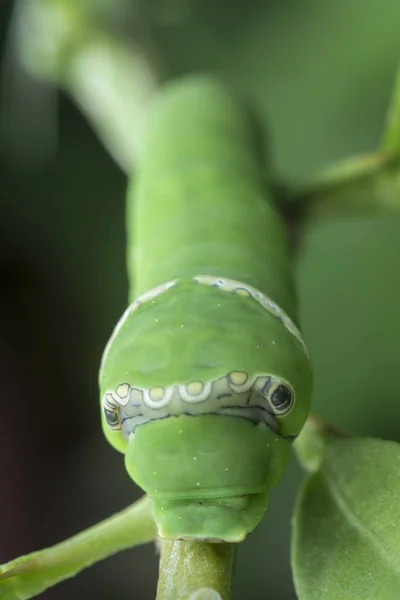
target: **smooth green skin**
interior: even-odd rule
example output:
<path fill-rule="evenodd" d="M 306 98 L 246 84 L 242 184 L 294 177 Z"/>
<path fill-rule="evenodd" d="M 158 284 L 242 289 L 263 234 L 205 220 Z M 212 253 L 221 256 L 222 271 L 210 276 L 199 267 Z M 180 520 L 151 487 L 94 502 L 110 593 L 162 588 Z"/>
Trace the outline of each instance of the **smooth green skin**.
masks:
<path fill-rule="evenodd" d="M 153 500 L 155 514 L 160 536 L 167 539 L 198 538 L 210 538 L 239 543 L 261 520 L 267 507 L 267 492 L 277 481 L 286 467 L 290 450 L 289 443 L 275 433 L 264 423 L 255 424 L 245 419 L 216 415 L 182 416 L 153 421 L 144 427 L 139 427 L 127 449 L 125 461 L 129 475 L 144 488 Z"/>
<path fill-rule="evenodd" d="M 309 413 L 312 381 L 309 362 L 299 341 L 253 299 L 194 283 L 193 276 L 203 274 L 232 278 L 256 287 L 274 300 L 295 320 L 296 316 L 292 276 L 283 227 L 264 187 L 258 139 L 249 115 L 217 82 L 207 78 L 191 78 L 168 86 L 160 95 L 152 113 L 140 164 L 128 195 L 128 268 L 131 285 L 130 300 L 169 279 L 180 278 L 177 285 L 129 315 L 104 357 L 100 377 L 101 395 L 123 383 L 146 388 L 187 383 L 194 380 L 213 381 L 235 370 L 248 372 L 249 376 L 267 374 L 279 377 L 290 384 L 295 393 L 296 402 L 287 414 L 278 418 L 281 436 L 293 436 L 300 431 Z M 255 528 L 267 506 L 267 492 L 280 476 L 289 450 L 289 441 L 269 442 L 277 437 L 267 426 L 260 427 L 261 435 L 254 424 L 241 418 L 216 416 L 182 417 L 183 428 L 177 426 L 178 419 L 173 417 L 139 426 L 128 444 L 120 432 L 111 431 L 103 420 L 104 433 L 113 446 L 126 454 L 126 467 L 132 477 L 154 500 L 156 522 L 164 537 L 215 538 L 238 542 Z M 192 464 L 194 451 L 206 442 L 213 457 L 194 470 Z M 238 444 L 246 446 L 243 461 L 234 461 L 228 479 L 222 476 Z M 171 450 L 178 441 L 180 428 L 186 441 L 171 463 Z M 250 496 L 240 504 L 239 495 Z M 159 468 L 159 460 L 164 460 L 164 469 Z"/>
<path fill-rule="evenodd" d="M 138 170 L 130 186 L 127 205 L 128 267 L 131 300 L 152 288 L 171 279 L 205 274 L 229 278 L 250 284 L 271 297 L 296 322 L 296 306 L 292 273 L 284 228 L 265 187 L 264 161 L 261 153 L 259 134 L 249 113 L 218 81 L 210 77 L 189 77 L 165 87 L 159 95 L 152 108 Z"/>

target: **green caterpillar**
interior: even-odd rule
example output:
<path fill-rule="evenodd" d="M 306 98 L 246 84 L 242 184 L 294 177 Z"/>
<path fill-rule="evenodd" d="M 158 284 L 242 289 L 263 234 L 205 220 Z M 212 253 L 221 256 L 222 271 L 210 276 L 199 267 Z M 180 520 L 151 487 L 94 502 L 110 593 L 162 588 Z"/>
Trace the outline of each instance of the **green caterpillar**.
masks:
<path fill-rule="evenodd" d="M 115 329 L 103 355 L 100 378 L 103 430 L 109 442 L 124 455 L 128 474 L 151 497 L 160 537 L 171 539 L 192 539 L 240 542 L 258 525 L 267 507 L 269 490 L 278 482 L 289 458 L 290 443 L 299 433 L 309 413 L 312 377 L 307 350 L 296 326 L 296 304 L 286 233 L 265 185 L 258 135 L 252 118 L 230 92 L 212 78 L 195 77 L 167 85 L 159 94 L 150 115 L 140 162 L 128 194 L 128 263 L 131 302 Z"/>

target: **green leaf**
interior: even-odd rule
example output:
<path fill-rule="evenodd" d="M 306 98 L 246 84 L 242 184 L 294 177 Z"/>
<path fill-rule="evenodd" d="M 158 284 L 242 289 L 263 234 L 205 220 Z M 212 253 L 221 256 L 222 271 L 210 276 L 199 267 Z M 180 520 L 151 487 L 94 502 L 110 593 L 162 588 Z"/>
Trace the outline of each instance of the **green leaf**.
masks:
<path fill-rule="evenodd" d="M 0 600 L 24 600 L 35 596 L 59 582 L 75 575 L 83 569 L 119 551 L 154 540 L 156 533 L 156 529 L 152 516 L 152 508 L 151 501 L 146 496 L 131 506 L 94 526 L 55 546 L 20 557 L 0 567 Z"/>
<path fill-rule="evenodd" d="M 324 459 L 318 471 L 307 478 L 299 494 L 294 513 L 292 552 L 292 565 L 296 589 L 300 600 L 398 600 L 400 596 L 400 444 L 368 438 L 327 439 Z"/>

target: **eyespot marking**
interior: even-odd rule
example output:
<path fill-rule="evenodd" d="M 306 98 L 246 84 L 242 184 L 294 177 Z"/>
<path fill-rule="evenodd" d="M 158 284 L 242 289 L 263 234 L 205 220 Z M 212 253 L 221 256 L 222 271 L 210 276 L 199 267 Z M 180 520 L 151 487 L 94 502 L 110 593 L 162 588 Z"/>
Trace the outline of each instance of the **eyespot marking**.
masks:
<path fill-rule="evenodd" d="M 150 399 L 154 402 L 158 402 L 163 399 L 165 392 L 165 388 L 161 387 L 155 387 L 149 390 L 149 395 Z"/>
<path fill-rule="evenodd" d="M 227 375 L 228 385 L 230 389 L 234 392 L 239 393 L 243 393 L 249 390 L 253 387 L 255 381 L 255 377 L 249 378 L 248 373 L 240 371 L 232 371 Z"/>
<path fill-rule="evenodd" d="M 121 428 L 119 413 L 119 409 L 111 393 L 106 393 L 103 397 L 102 405 L 103 409 L 104 416 L 108 425 L 112 431 L 119 431 Z"/>
<path fill-rule="evenodd" d="M 104 409 L 104 413 L 106 421 L 108 425 L 113 431 L 117 431 L 121 430 L 121 426 L 118 414 L 114 411 L 111 411 L 107 409 Z"/>
<path fill-rule="evenodd" d="M 179 386 L 179 393 L 181 398 L 185 401 L 190 403 L 194 403 L 201 402 L 205 400 L 211 396 L 212 388 L 212 382 L 204 383 L 200 381 L 193 381 L 188 384 Z"/>
<path fill-rule="evenodd" d="M 244 385 L 247 381 L 248 379 L 248 375 L 246 372 L 234 371 L 227 376 L 232 384 L 236 386 L 240 386 Z"/>
<path fill-rule="evenodd" d="M 145 404 L 151 408 L 157 409 L 166 406 L 170 401 L 173 395 L 174 391 L 173 386 L 167 387 L 158 386 L 152 388 L 149 390 L 143 390 L 144 400 Z"/>
<path fill-rule="evenodd" d="M 204 388 L 204 384 L 200 381 L 194 381 L 190 383 L 185 387 L 190 395 L 195 396 L 199 395 L 202 392 Z"/>
<path fill-rule="evenodd" d="M 294 393 L 289 383 L 273 375 L 264 374 L 252 375 L 244 371 L 234 370 L 211 381 L 193 380 L 185 384 L 174 384 L 167 386 L 154 386 L 149 389 L 134 387 L 125 382 L 118 385 L 116 391 L 121 385 L 124 393 L 129 386 L 128 401 L 122 408 L 116 397 L 116 392 L 106 392 L 103 397 L 103 411 L 108 427 L 115 432 L 121 430 L 124 438 L 129 439 L 136 427 L 156 419 L 162 419 L 187 414 L 193 416 L 207 414 L 238 416 L 256 422 L 263 421 L 279 435 L 279 417 L 284 415 L 293 407 L 295 400 Z"/>
<path fill-rule="evenodd" d="M 129 395 L 130 387 L 128 383 L 125 383 L 118 385 L 116 389 L 116 395 L 118 396 L 117 401 L 117 402 L 123 406 L 124 406 L 128 403 L 129 399 Z"/>
<path fill-rule="evenodd" d="M 267 399 L 274 414 L 279 415 L 284 415 L 291 409 L 294 403 L 294 394 L 290 387 L 284 382 L 278 380 L 274 381 L 270 378 L 261 390 L 262 395 Z"/>
<path fill-rule="evenodd" d="M 107 405 L 110 410 L 113 410 L 118 407 L 117 406 L 116 402 L 112 394 L 113 393 L 106 393 L 103 400 L 103 404 L 107 404 Z"/>

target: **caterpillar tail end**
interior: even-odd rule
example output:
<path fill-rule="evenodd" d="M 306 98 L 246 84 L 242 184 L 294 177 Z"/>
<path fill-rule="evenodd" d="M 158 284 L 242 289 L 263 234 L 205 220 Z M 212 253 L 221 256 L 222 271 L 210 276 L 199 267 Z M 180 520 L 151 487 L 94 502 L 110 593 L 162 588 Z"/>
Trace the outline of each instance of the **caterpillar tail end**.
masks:
<path fill-rule="evenodd" d="M 161 538 L 172 540 L 193 540 L 207 542 L 219 542 L 237 543 L 242 542 L 256 527 L 262 519 L 267 508 L 268 498 L 266 493 L 229 498 L 200 500 L 188 502 L 167 502 L 153 501 L 154 516 L 158 526 L 158 533 Z"/>
<path fill-rule="evenodd" d="M 267 508 L 269 491 L 276 483 L 286 466 L 290 451 L 290 444 L 269 428 L 264 422 L 254 423 L 244 418 L 209 414 L 195 416 L 183 415 L 153 421 L 137 428 L 129 441 L 125 456 L 125 463 L 129 474 L 147 493 L 153 502 L 154 515 L 160 537 L 165 539 L 240 542 L 253 531 L 262 519 Z"/>

